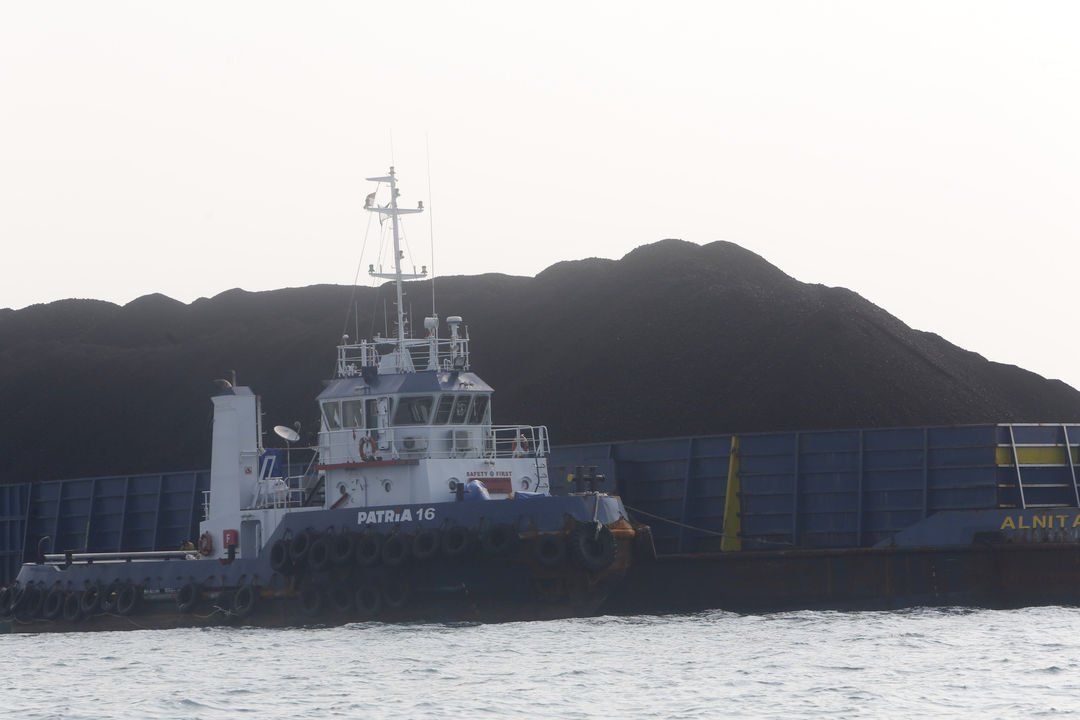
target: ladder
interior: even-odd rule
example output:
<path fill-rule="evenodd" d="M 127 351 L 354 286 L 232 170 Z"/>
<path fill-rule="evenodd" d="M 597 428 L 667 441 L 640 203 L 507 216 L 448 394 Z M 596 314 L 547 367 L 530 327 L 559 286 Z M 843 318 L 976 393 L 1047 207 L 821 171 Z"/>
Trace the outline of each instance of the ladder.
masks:
<path fill-rule="evenodd" d="M 537 482 L 536 489 L 538 491 L 545 487 L 550 494 L 550 488 L 548 470 L 548 466 L 545 457 L 545 462 L 541 462 L 541 457 L 538 452 L 535 459 L 536 461 Z"/>
<path fill-rule="evenodd" d="M 1008 426 L 1012 463 L 1016 472 L 1016 485 L 1021 509 L 1048 507 L 1060 507 L 1064 504 L 1060 502 L 1028 502 L 1025 488 L 1029 491 L 1044 489 L 1071 487 L 1073 500 L 1076 507 L 1080 507 L 1080 488 L 1068 433 L 1068 426 L 1064 424 L 1060 425 L 1064 441 L 1065 463 L 1047 462 L 1047 457 L 1038 457 L 1043 462 L 1022 462 L 1021 456 L 1027 448 L 1054 448 L 1061 447 L 1056 443 L 1051 444 L 1017 445 L 1014 426 L 1011 422 Z M 1069 482 L 1024 482 L 1022 470 L 1022 466 L 1035 467 L 1069 467 Z"/>

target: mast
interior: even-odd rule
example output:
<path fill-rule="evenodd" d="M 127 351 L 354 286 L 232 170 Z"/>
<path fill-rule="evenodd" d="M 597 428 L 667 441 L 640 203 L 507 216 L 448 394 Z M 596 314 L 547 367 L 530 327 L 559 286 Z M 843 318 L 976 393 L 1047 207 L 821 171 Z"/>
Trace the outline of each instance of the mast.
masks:
<path fill-rule="evenodd" d="M 404 209 L 398 207 L 397 199 L 399 194 L 396 183 L 395 169 L 392 165 L 387 176 L 367 178 L 368 181 L 385 182 L 390 185 L 391 193 L 390 202 L 387 206 L 381 207 L 374 204 L 373 193 L 369 195 L 365 207 L 368 211 L 390 216 L 392 221 L 394 260 L 394 273 L 375 272 L 373 267 L 369 272 L 372 277 L 395 280 L 396 290 L 397 353 L 405 353 L 405 332 L 403 298 L 403 280 L 427 277 L 426 266 L 421 273 L 403 274 L 401 267 L 402 252 L 400 246 L 399 215 L 422 213 L 424 209 L 422 201 L 418 203 L 418 207 L 414 209 Z"/>

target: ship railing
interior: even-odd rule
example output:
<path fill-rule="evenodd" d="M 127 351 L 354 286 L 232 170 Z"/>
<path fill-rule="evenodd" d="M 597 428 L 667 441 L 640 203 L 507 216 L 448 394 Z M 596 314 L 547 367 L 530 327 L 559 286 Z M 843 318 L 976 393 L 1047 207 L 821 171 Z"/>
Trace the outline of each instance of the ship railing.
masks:
<path fill-rule="evenodd" d="M 313 453 L 312 457 L 304 467 L 303 473 L 295 474 L 291 472 L 292 467 L 285 467 L 282 475 L 266 473 L 260 477 L 251 507 L 256 509 L 301 507 L 305 505 L 309 493 L 318 481 L 318 472 L 316 468 L 317 454 Z M 304 448 L 313 451 L 315 448 Z"/>
<path fill-rule="evenodd" d="M 546 457 L 550 451 L 547 426 L 511 425 L 505 426 L 493 426 L 489 438 L 490 456 L 495 458 Z"/>
<path fill-rule="evenodd" d="M 464 371 L 469 369 L 468 337 L 448 338 L 410 338 L 405 340 L 403 347 L 408 356 L 403 367 L 398 367 L 399 363 L 393 363 L 397 370 L 414 371 L 423 370 Z M 338 346 L 337 377 L 356 377 L 364 367 L 380 367 L 384 357 L 392 354 L 397 344 L 397 339 L 376 338 L 376 340 Z"/>
<path fill-rule="evenodd" d="M 90 552 L 48 553 L 43 555 L 44 564 L 68 566 L 74 564 L 113 563 L 122 562 L 146 562 L 175 559 L 177 560 L 194 559 L 198 558 L 198 552 L 192 549 L 186 550 L 151 551 L 115 552 Z"/>
<path fill-rule="evenodd" d="M 547 426 L 516 425 L 494 426 L 470 425 L 459 425 L 449 427 L 423 426 L 387 428 L 376 434 L 377 456 L 401 459 L 520 458 L 525 457 L 542 458 L 551 453 Z M 358 454 L 354 460 L 362 460 Z"/>

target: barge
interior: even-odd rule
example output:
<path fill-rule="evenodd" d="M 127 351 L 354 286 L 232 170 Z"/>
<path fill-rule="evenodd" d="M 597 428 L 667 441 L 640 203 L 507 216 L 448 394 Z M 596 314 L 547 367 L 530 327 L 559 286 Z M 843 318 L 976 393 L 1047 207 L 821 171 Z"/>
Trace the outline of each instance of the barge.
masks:
<path fill-rule="evenodd" d="M 593 467 L 618 482 L 618 491 L 630 512 L 650 524 L 655 557 L 640 557 L 626 581 L 604 606 L 607 613 L 667 613 L 717 608 L 745 612 L 803 609 L 887 609 L 916 606 L 1013 607 L 1035 605 L 1077 605 L 1080 601 L 1080 426 L 1066 423 L 1014 423 L 1010 424 L 768 433 L 663 439 L 566 447 L 553 452 L 554 464 Z"/>

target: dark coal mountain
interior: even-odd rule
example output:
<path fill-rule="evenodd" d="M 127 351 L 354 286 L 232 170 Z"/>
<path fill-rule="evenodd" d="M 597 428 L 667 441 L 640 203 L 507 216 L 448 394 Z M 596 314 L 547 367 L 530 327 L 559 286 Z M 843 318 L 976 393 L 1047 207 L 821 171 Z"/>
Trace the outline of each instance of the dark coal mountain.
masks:
<path fill-rule="evenodd" d="M 639 248 L 618 261 L 596 259 L 555 264 L 534 278 L 487 275 L 436 279 L 438 313 L 462 315 L 470 328 L 472 369 L 495 387 L 494 421 L 547 424 L 554 444 L 726 432 L 1018 421 L 1080 421 L 1080 393 L 1063 383 L 984 359 L 929 333 L 916 331 L 849 290 L 797 282 L 753 253 L 723 241 L 704 246 L 669 239 Z M 370 336 L 392 312 L 392 288 L 311 287 L 256 293 L 234 290 L 186 305 L 156 294 L 119 306 L 99 301 L 69 300 L 0 312 L 0 482 L 206 468 L 209 462 L 212 381 L 231 371 L 263 397 L 264 429 L 301 420 L 306 441 L 318 427 L 314 398 L 332 373 L 336 346 L 343 332 Z M 408 284 L 408 300 L 417 329 L 431 309 L 431 286 L 427 282 Z M 280 444 L 269 432 L 266 444 Z"/>

